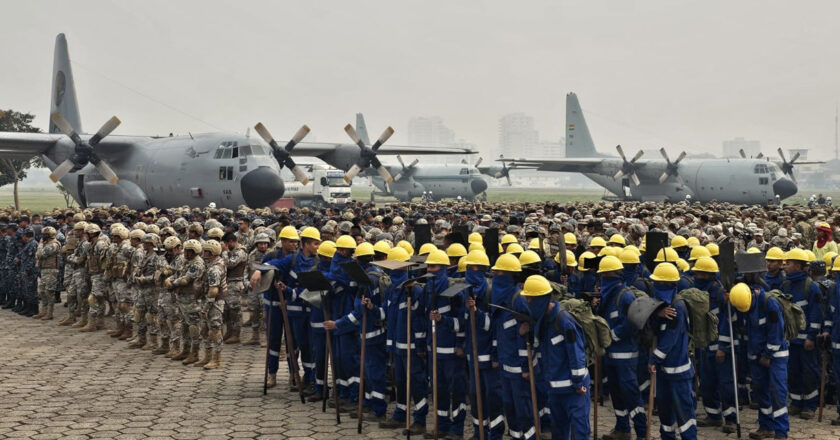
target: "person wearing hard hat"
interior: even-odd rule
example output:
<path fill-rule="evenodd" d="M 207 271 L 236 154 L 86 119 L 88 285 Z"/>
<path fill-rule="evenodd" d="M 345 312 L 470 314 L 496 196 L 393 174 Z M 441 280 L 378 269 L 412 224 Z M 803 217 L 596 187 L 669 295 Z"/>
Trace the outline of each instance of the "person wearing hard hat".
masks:
<path fill-rule="evenodd" d="M 603 248 L 607 246 L 606 242 L 603 237 L 598 236 L 594 236 L 590 241 L 588 250 L 597 256 Z"/>
<path fill-rule="evenodd" d="M 623 266 L 622 273 L 623 281 L 626 286 L 635 288 L 650 295 L 652 292 L 652 285 L 648 278 L 643 274 L 641 260 L 639 254 L 631 249 L 623 249 L 618 257 Z"/>
<path fill-rule="evenodd" d="M 464 398 L 466 393 L 463 360 L 464 355 L 462 342 L 458 334 L 464 327 L 464 314 L 462 297 L 460 293 L 454 297 L 446 297 L 439 295 L 449 288 L 451 282 L 447 272 L 452 258 L 459 258 L 460 250 L 465 250 L 463 246 L 456 243 L 449 246 L 449 250 L 455 248 L 456 252 L 450 254 L 441 250 L 431 251 L 426 259 L 427 271 L 433 277 L 427 280 L 424 290 L 426 309 L 429 320 L 435 322 L 437 338 L 436 356 L 438 377 L 437 384 L 438 408 L 433 408 L 436 412 L 438 432 L 459 437 L 463 436 L 463 427 L 466 414 Z M 431 345 L 432 329 L 430 324 L 427 330 L 427 346 Z"/>
<path fill-rule="evenodd" d="M 824 326 L 822 336 L 827 347 L 830 347 L 834 366 L 833 371 L 834 381 L 836 389 L 835 395 L 840 395 L 840 258 L 835 258 L 831 267 L 831 277 L 834 281 L 834 287 L 829 292 L 828 298 L 829 298 L 827 310 L 828 314 L 825 318 Z M 832 426 L 840 426 L 840 403 L 837 406 L 838 417 L 831 421 Z"/>
<path fill-rule="evenodd" d="M 777 247 L 772 247 L 766 253 L 765 258 L 767 271 L 764 275 L 764 280 L 769 290 L 777 289 L 781 289 L 783 283 L 785 279 L 785 274 L 783 268 L 784 264 L 785 252 L 781 249 Z"/>
<path fill-rule="evenodd" d="M 447 270 L 448 276 L 451 278 L 462 278 L 464 274 L 462 274 L 457 271 L 458 267 L 457 267 L 459 259 L 467 255 L 467 250 L 462 244 L 458 243 L 451 243 L 446 249 L 446 253 L 449 258 L 449 264 Z"/>
<path fill-rule="evenodd" d="M 393 374 L 397 396 L 396 407 L 390 419 L 380 422 L 379 427 L 385 429 L 399 429 L 405 427 L 407 414 L 406 401 L 409 392 L 413 400 L 412 414 L 413 422 L 410 428 L 411 434 L 421 434 L 425 432 L 426 418 L 429 406 L 427 400 L 428 383 L 427 378 L 426 337 L 422 288 L 416 285 L 403 286 L 409 275 L 405 268 L 390 270 L 391 285 L 386 289 L 385 297 L 387 306 L 386 315 L 387 324 L 386 347 L 393 356 Z M 400 247 L 394 247 L 389 251 L 388 260 L 404 262 L 409 260 L 408 252 Z M 406 377 L 409 354 L 411 358 L 411 390 L 406 390 Z M 408 313 L 411 313 L 412 334 L 407 334 L 407 325 Z M 407 310 L 407 296 L 411 297 L 411 311 Z"/>
<path fill-rule="evenodd" d="M 551 280 L 564 285 L 567 287 L 569 293 L 576 297 L 582 290 L 582 280 L 580 275 L 576 269 L 578 265 L 576 258 L 573 252 L 569 250 L 566 250 L 566 265 L 565 272 L 561 271 L 561 266 L 560 253 L 558 252 L 554 259 L 555 265 L 555 269 Z"/>
<path fill-rule="evenodd" d="M 792 302 L 800 306 L 805 313 L 806 321 L 806 328 L 790 341 L 790 355 L 788 365 L 788 379 L 791 401 L 789 412 L 791 416 L 799 415 L 803 419 L 808 420 L 814 417 L 817 405 L 820 371 L 818 350 L 816 350 L 816 338 L 820 331 L 823 322 L 822 313 L 822 292 L 817 283 L 813 282 L 806 271 L 810 258 L 805 251 L 795 249 L 786 253 L 785 278 L 780 291 L 793 296 Z"/>
<path fill-rule="evenodd" d="M 547 402 L 551 418 L 551 430 L 552 438 L 569 438 L 588 439 L 590 435 L 589 413 L 590 409 L 590 378 L 586 363 L 586 342 L 582 327 L 569 312 L 564 310 L 558 301 L 551 299 L 552 287 L 547 279 L 539 275 L 532 275 L 525 280 L 521 294 L 525 299 L 531 319 L 537 323 L 533 331 L 543 362 L 540 364 L 547 384 Z M 530 438 L 526 432 L 521 438 Z"/>
<path fill-rule="evenodd" d="M 318 402 L 322 400 L 326 377 L 326 365 L 325 352 L 326 342 L 324 326 L 324 312 L 323 308 L 309 305 L 309 320 L 312 361 L 315 365 L 314 392 L 308 399 L 309 402 Z M 336 251 L 335 242 L 328 240 L 323 240 L 317 248 L 317 262 L 315 270 L 328 274 L 330 270 L 332 259 Z"/>
<path fill-rule="evenodd" d="M 512 313 L 495 307 L 491 313 L 491 324 L 496 337 L 497 347 L 495 355 L 491 354 L 491 359 L 501 370 L 501 379 L 504 407 L 504 414 L 511 437 L 527 439 L 533 438 L 535 434 L 534 420 L 531 408 L 530 393 L 525 335 L 520 334 L 520 326 Z M 517 280 L 521 272 L 521 265 L 517 257 L 511 254 L 504 254 L 499 257 L 491 269 L 493 274 L 490 300 L 491 304 L 502 306 L 520 313 L 528 314 L 527 303 L 521 295 Z"/>
<path fill-rule="evenodd" d="M 649 372 L 656 375 L 656 397 L 660 423 L 660 434 L 662 439 L 676 439 L 676 431 L 680 432 L 680 438 L 684 440 L 693 440 L 697 438 L 693 385 L 694 369 L 689 358 L 689 314 L 684 300 L 674 300 L 678 290 L 677 286 L 680 279 L 679 270 L 671 262 L 662 262 L 657 265 L 650 277 L 653 282 L 653 298 L 664 302 L 666 306 L 657 313 L 651 326 L 654 330 L 656 338 L 656 345 L 649 358 L 648 365 Z"/>
<path fill-rule="evenodd" d="M 647 420 L 643 402 L 638 383 L 637 368 L 639 353 L 637 330 L 628 320 L 627 311 L 630 305 L 635 299 L 635 295 L 625 284 L 623 276 L 623 262 L 617 257 L 607 256 L 600 261 L 598 271 L 601 281 L 600 304 L 598 312 L 607 322 L 611 330 L 612 343 L 607 347 L 604 362 L 605 375 L 609 384 L 609 391 L 616 418 L 615 424 L 611 432 L 602 437 L 607 440 L 631 439 L 631 421 L 634 427 L 637 438 L 645 438 L 647 430 Z M 638 258 L 631 250 L 623 250 L 622 255 L 627 259 L 629 253 Z"/>
<path fill-rule="evenodd" d="M 588 251 L 582 253 L 579 257 L 577 268 L 578 271 L 581 275 L 581 287 L 580 291 L 576 293 L 576 297 L 579 297 L 582 292 L 595 292 L 598 280 L 597 273 L 596 274 L 597 269 L 594 265 L 597 257 L 594 253 Z"/>
<path fill-rule="evenodd" d="M 834 242 L 833 237 L 833 231 L 828 222 L 821 221 L 816 224 L 816 240 L 813 245 L 812 250 L 816 257 L 816 258 L 821 259 L 826 253 L 831 252 L 838 253 L 838 248 L 837 243 Z"/>
<path fill-rule="evenodd" d="M 492 366 L 491 353 L 497 349 L 493 343 L 491 316 L 493 309 L 489 307 L 490 301 L 490 286 L 485 276 L 490 266 L 489 259 L 483 251 L 471 251 L 466 257 L 465 282 L 474 287 L 467 291 L 465 321 L 466 329 L 464 350 L 468 360 L 470 384 L 471 413 L 473 420 L 474 437 L 478 436 L 479 423 L 484 428 L 485 439 L 501 439 L 504 433 L 504 419 L 502 409 L 502 396 L 499 369 Z M 474 364 L 478 363 L 482 400 L 482 412 L 483 420 L 478 420 L 476 382 Z M 473 358 L 472 333 L 469 310 L 474 311 L 476 335 L 475 333 L 477 359 Z"/>
<path fill-rule="evenodd" d="M 681 235 L 675 235 L 671 241 L 671 246 L 677 253 L 679 257 L 688 260 L 690 257 L 690 248 L 687 239 Z"/>
<path fill-rule="evenodd" d="M 720 427 L 724 433 L 735 433 L 737 420 L 735 405 L 734 387 L 730 344 L 732 340 L 729 330 L 729 316 L 723 287 L 717 278 L 719 271 L 717 263 L 709 256 L 702 256 L 695 261 L 693 269 L 695 287 L 708 293 L 710 313 L 714 313 L 718 318 L 718 340 L 709 342 L 706 347 L 698 347 L 699 360 L 700 392 L 707 417 L 698 421 L 698 426 L 702 427 L 709 426 Z"/>

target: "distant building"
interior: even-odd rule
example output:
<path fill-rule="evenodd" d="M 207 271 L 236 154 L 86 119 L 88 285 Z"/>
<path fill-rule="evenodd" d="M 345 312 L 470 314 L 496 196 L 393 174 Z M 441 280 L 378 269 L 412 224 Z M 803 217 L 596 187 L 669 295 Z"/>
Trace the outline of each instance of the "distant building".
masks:
<path fill-rule="evenodd" d="M 760 141 L 754 140 L 747 140 L 742 137 L 738 137 L 734 139 L 723 141 L 723 157 L 740 157 L 740 150 L 743 149 L 747 157 L 753 157 L 758 156 L 761 152 L 761 146 Z"/>
<path fill-rule="evenodd" d="M 436 116 L 430 117 L 414 117 L 409 120 L 407 133 L 409 145 L 436 147 L 445 147 L 452 146 L 455 142 L 455 135 L 454 131 L 446 126 L 441 118 Z"/>
<path fill-rule="evenodd" d="M 539 140 L 539 132 L 535 129 L 534 118 L 523 113 L 513 113 L 501 117 L 499 121 L 499 147 L 500 153 L 506 157 L 524 158 L 537 157 L 542 157 Z"/>

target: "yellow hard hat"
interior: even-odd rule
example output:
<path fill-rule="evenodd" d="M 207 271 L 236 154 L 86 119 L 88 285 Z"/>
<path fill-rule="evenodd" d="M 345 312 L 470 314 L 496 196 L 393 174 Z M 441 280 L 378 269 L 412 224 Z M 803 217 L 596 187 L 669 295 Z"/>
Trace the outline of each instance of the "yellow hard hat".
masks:
<path fill-rule="evenodd" d="M 449 266 L 449 258 L 445 252 L 441 250 L 437 249 L 429 253 L 426 258 L 425 263 L 428 265 L 440 265 Z"/>
<path fill-rule="evenodd" d="M 671 247 L 666 247 L 659 250 L 656 255 L 654 262 L 675 262 L 679 257 L 678 253 Z"/>
<path fill-rule="evenodd" d="M 459 258 L 467 255 L 467 250 L 462 244 L 458 243 L 452 243 L 446 250 L 446 254 L 451 258 Z"/>
<path fill-rule="evenodd" d="M 299 236 L 297 230 L 292 226 L 287 226 L 282 228 L 279 235 L 279 238 L 284 239 L 295 240 L 299 240 Z"/>
<path fill-rule="evenodd" d="M 437 248 L 434 244 L 430 243 L 426 243 L 422 245 L 421 246 L 418 253 L 420 255 L 426 255 Z"/>
<path fill-rule="evenodd" d="M 352 237 L 348 235 L 342 235 L 336 240 L 335 244 L 336 248 L 354 249 L 355 250 L 357 246 L 356 240 Z"/>
<path fill-rule="evenodd" d="M 353 254 L 354 258 L 366 256 L 373 256 L 375 251 L 373 245 L 368 242 L 363 242 L 357 246 Z"/>
<path fill-rule="evenodd" d="M 328 240 L 322 242 L 319 246 L 317 251 L 318 255 L 323 256 L 331 259 L 334 255 L 336 250 L 336 246 L 335 242 Z"/>
<path fill-rule="evenodd" d="M 518 242 L 515 236 L 511 234 L 504 234 L 500 242 L 503 245 L 509 244 Z"/>
<path fill-rule="evenodd" d="M 771 247 L 767 252 L 765 259 L 767 261 L 783 261 L 785 258 L 785 252 L 781 248 L 777 247 Z"/>
<path fill-rule="evenodd" d="M 632 250 L 637 256 L 641 256 L 642 253 L 640 249 L 637 247 L 633 245 L 628 245 L 623 249 L 628 250 Z"/>
<path fill-rule="evenodd" d="M 468 253 L 466 257 L 465 261 L 467 265 L 490 266 L 489 259 L 485 252 L 478 250 L 473 250 Z"/>
<path fill-rule="evenodd" d="M 828 268 L 830 265 L 831 267 L 833 259 L 838 255 L 836 252 L 831 251 L 826 253 L 823 257 L 823 260 Z"/>
<path fill-rule="evenodd" d="M 516 243 L 511 243 L 513 244 L 508 245 L 506 252 L 508 254 L 512 254 L 517 253 L 515 254 L 520 254 L 525 251 L 524 250 L 520 244 Z"/>
<path fill-rule="evenodd" d="M 743 313 L 748 312 L 751 306 L 752 298 L 752 292 L 748 285 L 744 283 L 738 283 L 730 289 L 729 301 L 738 311 Z"/>
<path fill-rule="evenodd" d="M 457 271 L 458 273 L 462 273 L 466 272 L 466 266 L 467 266 L 466 262 L 467 256 L 463 256 L 459 258 L 457 266 Z"/>
<path fill-rule="evenodd" d="M 708 243 L 705 247 L 709 250 L 710 254 L 710 256 L 714 257 L 719 255 L 719 247 L 717 243 Z"/>
<path fill-rule="evenodd" d="M 785 255 L 785 260 L 792 260 L 799 261 L 804 263 L 809 261 L 808 256 L 804 250 L 796 248 L 789 250 Z"/>
<path fill-rule="evenodd" d="M 408 261 L 409 257 L 410 257 L 405 249 L 398 247 L 394 247 L 389 250 L 387 257 L 388 260 L 398 261 L 403 262 Z"/>
<path fill-rule="evenodd" d="M 678 258 L 676 261 L 676 265 L 678 268 L 680 272 L 687 272 L 690 270 L 690 266 L 688 262 L 682 258 Z"/>
<path fill-rule="evenodd" d="M 414 253 L 414 249 L 412 245 L 407 241 L 405 240 L 401 240 L 395 245 L 404 249 L 408 252 L 410 256 L 415 254 Z"/>
<path fill-rule="evenodd" d="M 700 246 L 696 246 L 691 249 L 689 261 L 694 261 L 702 257 L 710 257 L 711 255 L 710 251 L 706 247 Z"/>
<path fill-rule="evenodd" d="M 305 238 L 312 239 L 320 241 L 321 239 L 320 233 L 317 228 L 313 227 L 307 227 L 302 230 L 302 231 L 300 235 L 301 238 Z"/>
<path fill-rule="evenodd" d="M 746 253 L 751 254 L 758 254 L 762 253 L 761 250 L 756 247 L 751 247 L 747 249 Z"/>
<path fill-rule="evenodd" d="M 694 272 L 719 273 L 719 268 L 717 263 L 714 259 L 709 256 L 704 256 L 697 259 L 695 263 L 693 268 Z"/>
<path fill-rule="evenodd" d="M 640 255 L 635 252 L 631 249 L 624 248 L 626 249 L 622 250 L 618 257 L 622 264 L 640 264 Z"/>
<path fill-rule="evenodd" d="M 687 239 L 687 245 L 692 248 L 699 246 L 700 246 L 700 240 L 696 237 L 692 236 Z"/>
<path fill-rule="evenodd" d="M 526 280 L 521 291 L 521 296 L 540 296 L 549 294 L 553 290 L 548 280 L 544 277 L 540 275 L 531 275 Z"/>
<path fill-rule="evenodd" d="M 816 260 L 817 259 L 816 256 L 813 251 L 805 249 L 807 250 L 804 251 L 808 259 L 807 260 L 809 263 Z"/>
<path fill-rule="evenodd" d="M 474 232 L 469 234 L 468 241 L 470 243 L 483 243 L 483 238 L 480 233 L 476 232 Z"/>
<path fill-rule="evenodd" d="M 586 265 L 586 260 L 596 259 L 596 255 L 591 252 L 587 251 L 582 253 L 579 257 L 578 262 L 578 270 L 584 272 L 591 270 Z"/>
<path fill-rule="evenodd" d="M 597 273 L 611 272 L 621 270 L 623 269 L 623 265 L 619 258 L 611 255 L 602 258 L 599 264 Z"/>
<path fill-rule="evenodd" d="M 590 242 L 590 247 L 604 247 L 607 245 L 606 244 L 605 240 L 601 237 L 599 236 L 595 236 Z"/>
<path fill-rule="evenodd" d="M 840 271 L 840 258 L 835 258 L 832 266 L 829 270 L 834 271 Z"/>
<path fill-rule="evenodd" d="M 622 246 L 626 246 L 626 241 L 624 237 L 622 235 L 618 234 L 613 234 L 609 239 L 609 243 L 614 244 L 618 244 Z"/>
<path fill-rule="evenodd" d="M 538 254 L 531 250 L 529 250 L 522 253 L 519 258 L 520 264 L 524 266 L 530 264 L 539 263 L 541 260 Z"/>
<path fill-rule="evenodd" d="M 569 250 L 566 250 L 566 262 L 567 266 L 572 267 L 577 267 L 578 265 L 576 259 L 576 258 L 573 252 Z M 560 257 L 560 253 L 558 252 L 554 259 L 555 263 L 559 263 L 561 262 Z"/>
<path fill-rule="evenodd" d="M 468 252 L 471 252 L 475 250 L 485 251 L 485 249 L 482 243 L 470 243 L 468 250 Z"/>
<path fill-rule="evenodd" d="M 620 252 L 619 248 L 613 247 L 604 247 L 599 251 L 598 256 L 604 257 L 607 256 L 618 256 Z"/>
<path fill-rule="evenodd" d="M 391 250 L 391 246 L 386 241 L 382 240 L 376 242 L 373 247 L 375 252 L 377 252 L 382 253 L 387 255 L 390 250 Z"/>
<path fill-rule="evenodd" d="M 681 247 L 688 246 L 688 243 L 686 238 L 680 235 L 676 235 L 671 241 L 671 247 L 673 248 L 677 248 Z"/>
<path fill-rule="evenodd" d="M 574 233 L 570 232 L 566 232 L 564 235 L 564 241 L 566 245 L 577 245 L 577 239 Z"/>
<path fill-rule="evenodd" d="M 538 250 L 540 249 L 539 240 L 540 242 L 539 238 L 534 238 L 529 242 L 528 249 L 531 250 Z"/>
<path fill-rule="evenodd" d="M 513 255 L 509 254 L 504 254 L 499 256 L 495 264 L 491 269 L 494 270 L 512 272 L 521 272 L 521 265 L 517 257 Z"/>
<path fill-rule="evenodd" d="M 666 282 L 676 282 L 680 280 L 680 276 L 676 266 L 669 262 L 664 262 L 658 264 L 655 268 L 653 274 L 650 275 L 650 278 L 655 281 Z"/>

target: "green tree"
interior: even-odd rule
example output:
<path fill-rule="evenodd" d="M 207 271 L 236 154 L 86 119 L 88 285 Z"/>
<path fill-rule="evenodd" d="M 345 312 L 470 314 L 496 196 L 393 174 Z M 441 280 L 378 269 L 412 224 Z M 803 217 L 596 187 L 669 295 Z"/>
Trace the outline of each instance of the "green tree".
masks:
<path fill-rule="evenodd" d="M 74 200 L 72 195 L 63 185 L 59 183 L 56 187 L 63 197 L 65 201 L 67 209 L 73 206 L 74 204 Z"/>
<path fill-rule="evenodd" d="M 0 187 L 13 182 L 14 187 L 13 192 L 15 209 L 20 210 L 19 193 L 19 181 L 26 177 L 26 170 L 32 167 L 44 167 L 41 157 L 36 156 L 26 159 L 0 159 Z M 34 115 L 27 113 L 23 113 L 12 110 L 4 111 L 0 110 L 0 132 L 18 132 L 37 133 L 41 132 L 40 128 L 33 126 Z"/>

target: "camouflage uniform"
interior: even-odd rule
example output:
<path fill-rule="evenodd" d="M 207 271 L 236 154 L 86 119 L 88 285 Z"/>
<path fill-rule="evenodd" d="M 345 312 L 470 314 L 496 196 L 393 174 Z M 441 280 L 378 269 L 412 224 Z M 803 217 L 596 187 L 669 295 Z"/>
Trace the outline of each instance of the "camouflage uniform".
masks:
<path fill-rule="evenodd" d="M 257 292 L 253 289 L 247 288 L 247 309 L 249 313 L 249 321 L 251 328 L 255 335 L 259 335 L 262 327 L 262 320 L 263 300 L 261 292 Z M 255 247 L 248 256 L 248 275 L 252 274 L 261 263 L 263 258 L 267 252 L 262 252 Z"/>
<path fill-rule="evenodd" d="M 137 326 L 137 335 L 140 334 L 139 330 L 141 326 L 140 322 L 143 321 L 142 325 L 145 329 L 145 314 L 138 312 L 137 307 L 138 303 L 141 303 L 139 286 L 136 284 L 135 277 L 141 266 L 145 256 L 145 252 L 140 244 L 132 245 L 132 251 L 127 272 L 127 281 L 128 285 L 127 294 L 129 295 L 131 307 L 127 317 Z"/>
<path fill-rule="evenodd" d="M 185 262 L 180 271 L 175 274 L 171 284 L 176 287 L 181 325 L 182 352 L 173 360 L 184 360 L 185 365 L 197 361 L 199 346 L 199 310 L 198 295 L 201 290 L 201 284 L 205 271 L 205 264 L 201 256 L 197 254 L 189 261 Z"/>
<path fill-rule="evenodd" d="M 137 325 L 138 340 L 131 347 L 136 348 L 151 349 L 156 347 L 158 331 L 157 323 L 158 305 L 157 291 L 154 278 L 161 265 L 161 257 L 154 252 L 143 249 L 143 257 L 134 273 L 133 280 L 136 287 L 137 296 L 135 298 L 135 321 Z M 145 242 L 149 238 L 143 238 Z M 149 342 L 147 344 L 147 332 Z"/>
<path fill-rule="evenodd" d="M 168 357 L 173 357 L 177 355 L 182 331 L 177 298 L 174 289 L 169 289 L 164 286 L 160 292 L 159 300 L 158 300 L 161 337 L 169 337 L 170 350 L 167 354 Z M 162 276 L 161 279 L 165 279 L 174 274 L 178 273 L 181 269 L 185 262 L 183 254 L 179 254 L 175 255 L 167 254 L 165 262 L 161 269 Z"/>
<path fill-rule="evenodd" d="M 240 230 L 238 230 L 233 234 L 237 237 L 237 242 L 243 247 L 246 253 L 253 249 L 254 245 L 254 235 L 253 230 L 249 229 L 247 233 Z"/>
<path fill-rule="evenodd" d="M 242 316 L 241 306 L 242 302 L 247 300 L 245 282 L 244 278 L 246 269 L 248 268 L 248 256 L 243 245 L 237 244 L 235 248 L 224 252 L 222 256 L 227 272 L 226 276 L 227 278 L 228 294 L 225 299 L 225 312 L 224 321 L 228 335 L 225 339 L 226 343 L 230 337 L 234 337 L 234 341 L 229 343 L 235 343 L 239 341 L 241 328 Z"/>
<path fill-rule="evenodd" d="M 37 287 L 38 270 L 36 266 L 36 253 L 38 246 L 38 242 L 33 238 L 23 245 L 19 254 L 19 267 L 21 278 L 20 287 L 23 298 L 25 304 L 37 307 L 38 298 Z"/>
<path fill-rule="evenodd" d="M 120 245 L 113 241 L 112 240 L 105 252 L 104 266 L 105 283 L 107 287 L 107 300 L 109 304 L 109 310 L 108 314 L 114 314 L 116 322 L 121 322 L 115 316 L 122 312 L 118 311 L 116 306 L 117 302 L 117 292 L 114 286 L 113 274 L 111 269 L 116 260 L 116 255 L 119 251 Z"/>
<path fill-rule="evenodd" d="M 68 234 L 64 246 L 60 249 L 64 260 L 64 268 L 63 287 L 67 294 L 68 316 L 58 324 L 63 325 L 71 325 L 79 311 L 79 304 L 77 298 L 76 286 L 73 274 L 77 269 L 77 265 L 72 262 L 72 257 L 76 250 L 79 244 L 79 239 L 76 231 L 70 230 Z"/>
<path fill-rule="evenodd" d="M 227 290 L 227 280 L 226 275 L 227 271 L 224 260 L 219 257 L 213 257 L 206 262 L 206 270 L 204 280 L 204 291 L 205 297 L 202 306 L 202 310 L 200 324 L 200 333 L 203 340 L 205 349 L 209 352 L 214 351 L 220 354 L 223 342 L 222 335 L 223 314 L 225 309 L 225 305 Z M 215 298 L 211 298 L 205 294 L 212 288 L 218 288 L 218 293 Z"/>
<path fill-rule="evenodd" d="M 77 303 L 79 307 L 80 320 L 73 324 L 74 327 L 81 327 L 87 324 L 89 309 L 88 297 L 90 288 L 87 275 L 86 263 L 91 246 L 90 242 L 86 240 L 80 240 L 74 252 L 68 259 L 75 267 L 72 274 L 72 281 Z"/>
<path fill-rule="evenodd" d="M 55 301 L 55 293 L 58 288 L 58 271 L 61 247 L 59 241 L 52 237 L 47 239 L 38 246 L 35 256 L 36 261 L 36 265 L 40 270 L 40 278 L 38 282 L 38 295 L 42 305 L 48 312 L 49 319 L 52 319 L 52 311 Z"/>
<path fill-rule="evenodd" d="M 107 290 L 104 273 L 104 261 L 105 253 L 110 244 L 110 240 L 104 234 L 100 233 L 95 242 L 91 244 L 90 251 L 87 260 L 87 269 L 90 279 L 90 293 L 88 299 L 90 307 L 90 316 L 97 318 L 96 326 L 101 328 L 102 320 L 104 316 L 105 309 L 105 305 L 107 298 Z M 89 317 L 89 324 L 91 322 Z"/>
<path fill-rule="evenodd" d="M 129 316 L 131 308 L 131 299 L 127 282 L 126 281 L 126 276 L 130 260 L 134 250 L 128 239 L 124 239 L 117 244 L 111 256 L 111 263 L 108 270 L 111 287 L 116 303 L 116 307 L 115 320 L 118 324 L 118 328 L 125 329 L 131 322 Z M 119 333 L 115 333 L 115 336 L 121 336 L 122 331 Z"/>

